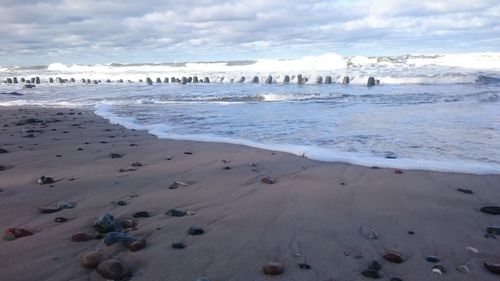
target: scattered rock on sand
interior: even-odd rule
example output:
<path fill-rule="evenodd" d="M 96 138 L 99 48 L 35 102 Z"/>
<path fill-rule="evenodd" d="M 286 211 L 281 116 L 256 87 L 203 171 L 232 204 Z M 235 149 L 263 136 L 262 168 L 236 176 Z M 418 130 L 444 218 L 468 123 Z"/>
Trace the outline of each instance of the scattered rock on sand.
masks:
<path fill-rule="evenodd" d="M 378 279 L 382 278 L 382 277 L 378 271 L 374 270 L 366 269 L 361 272 L 362 275 L 368 278 L 374 279 Z"/>
<path fill-rule="evenodd" d="M 485 206 L 487 207 L 483 207 L 479 210 L 482 212 L 493 215 L 499 215 L 500 213 L 500 207 L 496 206 Z"/>
<path fill-rule="evenodd" d="M 456 270 L 463 273 L 470 273 L 470 269 L 465 265 L 460 265 L 456 267 Z"/>
<path fill-rule="evenodd" d="M 126 233 L 122 232 L 108 232 L 104 238 L 104 242 L 106 246 L 110 246 L 116 243 L 120 243 L 125 246 L 129 246 L 132 243 L 138 240 L 138 239 Z"/>
<path fill-rule="evenodd" d="M 402 263 L 403 261 L 402 255 L 400 253 L 393 251 L 386 251 L 384 255 L 383 256 L 385 260 L 395 263 Z"/>
<path fill-rule="evenodd" d="M 110 153 L 110 155 L 109 155 L 112 159 L 121 158 L 122 158 L 122 155 L 118 153 Z"/>
<path fill-rule="evenodd" d="M 305 263 L 299 263 L 298 266 L 299 268 L 308 270 L 312 268 L 311 267 L 309 264 Z"/>
<path fill-rule="evenodd" d="M 38 207 L 38 211 L 41 213 L 46 214 L 54 213 L 59 211 L 62 210 L 56 207 L 41 207 L 39 209 Z"/>
<path fill-rule="evenodd" d="M 167 215 L 175 217 L 182 217 L 186 215 L 187 214 L 186 211 L 184 211 L 177 209 L 171 209 L 167 211 L 166 214 Z"/>
<path fill-rule="evenodd" d="M 99 264 L 96 271 L 103 277 L 107 279 L 116 280 L 120 280 L 130 276 L 130 270 L 127 264 L 126 265 L 123 261 L 116 259 L 108 259 L 99 263 Z"/>
<path fill-rule="evenodd" d="M 97 232 L 102 233 L 107 233 L 116 230 L 117 226 L 117 224 L 113 216 L 109 214 L 104 214 L 97 219 L 93 226 L 93 227 Z"/>
<path fill-rule="evenodd" d="M 54 221 L 59 223 L 63 223 L 68 221 L 68 219 L 64 217 L 56 217 L 54 220 Z"/>
<path fill-rule="evenodd" d="M 139 162 L 135 162 L 130 165 L 133 167 L 139 167 L 144 166 Z"/>
<path fill-rule="evenodd" d="M 369 263 L 368 268 L 368 269 L 377 271 L 381 269 L 381 265 L 377 260 L 373 260 Z"/>
<path fill-rule="evenodd" d="M 85 268 L 93 269 L 97 268 L 100 263 L 108 258 L 108 256 L 104 253 L 100 251 L 91 251 L 86 253 L 81 257 L 80 262 L 81 266 Z"/>
<path fill-rule="evenodd" d="M 199 235 L 204 234 L 204 230 L 200 227 L 196 226 L 193 226 L 189 228 L 188 234 L 193 235 Z"/>
<path fill-rule="evenodd" d="M 500 274 L 500 262 L 496 261 L 487 261 L 483 263 L 486 269 L 495 274 Z"/>
<path fill-rule="evenodd" d="M 49 177 L 42 176 L 38 179 L 38 183 L 41 185 L 47 184 L 51 184 L 55 182 L 54 181 L 53 178 Z"/>
<path fill-rule="evenodd" d="M 429 262 L 434 263 L 440 262 L 440 258 L 436 256 L 428 256 L 424 259 Z"/>
<path fill-rule="evenodd" d="M 0 154 L 8 153 L 9 151 L 3 148 L 0 148 Z"/>
<path fill-rule="evenodd" d="M 140 211 L 133 214 L 134 219 L 135 218 L 145 218 L 150 217 L 150 214 L 146 211 Z"/>
<path fill-rule="evenodd" d="M 131 243 L 128 245 L 128 249 L 133 252 L 139 251 L 139 250 L 143 249 L 146 245 L 146 241 L 145 239 L 142 239 L 135 241 Z"/>
<path fill-rule="evenodd" d="M 491 234 L 498 235 L 500 235 L 500 227 L 494 226 L 491 226 L 487 227 L 487 232 Z"/>
<path fill-rule="evenodd" d="M 475 193 L 471 190 L 470 189 L 458 188 L 457 191 L 467 194 L 472 194 Z"/>
<path fill-rule="evenodd" d="M 83 242 L 92 240 L 93 238 L 92 236 L 86 233 L 77 233 L 72 236 L 71 239 L 74 242 Z"/>
<path fill-rule="evenodd" d="M 261 183 L 268 184 L 272 184 L 276 183 L 276 181 L 273 177 L 269 176 L 264 176 L 266 177 L 261 178 Z"/>
<path fill-rule="evenodd" d="M 364 234 L 367 239 L 373 240 L 378 239 L 378 234 L 375 229 L 371 228 L 367 230 Z"/>
<path fill-rule="evenodd" d="M 270 261 L 264 264 L 262 270 L 263 268 L 263 272 L 267 275 L 278 275 L 282 273 L 284 269 L 284 265 L 282 263 Z"/>
<path fill-rule="evenodd" d="M 4 240 L 8 240 L 8 241 L 28 236 L 34 235 L 34 233 L 25 229 L 21 228 L 9 228 L 5 230 L 4 236 Z"/>
<path fill-rule="evenodd" d="M 137 225 L 137 221 L 135 219 L 131 218 L 126 218 L 121 221 L 121 224 L 122 228 L 126 229 L 129 228 L 135 227 Z"/>
<path fill-rule="evenodd" d="M 434 265 L 432 268 L 432 272 L 442 275 L 442 274 L 446 273 L 446 271 L 444 267 L 445 266 L 439 265 Z"/>
<path fill-rule="evenodd" d="M 178 242 L 171 244 L 171 247 L 175 249 L 183 249 L 187 246 L 183 243 L 181 242 Z"/>

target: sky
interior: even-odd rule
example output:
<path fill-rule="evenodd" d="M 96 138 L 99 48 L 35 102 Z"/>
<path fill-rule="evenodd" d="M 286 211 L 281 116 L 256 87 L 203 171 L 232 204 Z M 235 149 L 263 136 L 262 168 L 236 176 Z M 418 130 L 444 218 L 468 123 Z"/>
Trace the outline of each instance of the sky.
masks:
<path fill-rule="evenodd" d="M 244 60 L 264 58 L 296 58 L 333 52 L 344 56 L 359 55 L 371 56 L 378 55 L 461 53 L 500 51 L 500 0 L 380 0 L 376 1 L 356 0 L 309 1 L 305 0 L 253 0 L 233 1 L 211 0 L 152 0 L 148 1 L 110 0 L 0 0 L 0 65 L 45 65 L 55 62 L 71 64 L 116 63 L 149 63 L 191 61 Z"/>

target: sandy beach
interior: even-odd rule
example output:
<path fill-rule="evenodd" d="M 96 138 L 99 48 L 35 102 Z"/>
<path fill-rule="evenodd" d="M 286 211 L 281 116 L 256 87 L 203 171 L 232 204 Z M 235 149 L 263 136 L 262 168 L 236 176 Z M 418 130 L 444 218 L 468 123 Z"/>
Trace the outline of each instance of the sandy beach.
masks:
<path fill-rule="evenodd" d="M 374 259 L 380 263 L 381 280 L 498 280 L 498 276 L 488 271 L 483 264 L 487 261 L 500 261 L 500 244 L 495 235 L 487 233 L 487 227 L 500 225 L 500 217 L 479 211 L 483 207 L 500 205 L 500 175 L 478 175 L 364 167 L 338 163 L 324 163 L 285 153 L 268 151 L 235 145 L 159 139 L 143 131 L 135 131 L 111 124 L 87 110 L 75 109 L 23 107 L 0 107 L 0 172 L 0 227 L 4 236 L 8 228 L 20 228 L 30 231 L 33 235 L 0 241 L 0 280 L 106 280 L 101 275 L 80 265 L 82 254 L 97 250 L 121 260 L 130 267 L 130 280 L 156 280 L 193 281 L 204 276 L 210 281 L 293 280 L 341 281 L 370 279 L 361 274 Z M 134 218 L 136 226 L 123 230 L 130 236 L 148 241 L 144 248 L 133 252 L 119 242 L 107 247 L 93 226 L 98 217 L 108 213 L 121 222 L 143 210 L 150 216 Z M 264 275 L 262 267 L 269 260 L 283 264 L 283 273 L 275 276 Z M 383 257 L 388 250 L 401 253 L 402 263 L 391 262 Z M 84 233 L 95 239 L 79 242 L 72 241 L 72 235 Z M 203 228 L 203 235 L 189 235 L 188 230 L 194 226 Z M 58 205 L 62 207 L 50 213 L 42 213 L 39 209 Z M 182 210 L 182 218 L 165 214 L 172 209 Z M 53 178 L 54 183 L 38 184 L 41 176 Z M 170 245 L 181 242 L 186 246 L 176 250 Z M 430 256 L 436 256 L 437 262 L 426 261 Z M 55 222 L 58 217 L 68 221 Z"/>

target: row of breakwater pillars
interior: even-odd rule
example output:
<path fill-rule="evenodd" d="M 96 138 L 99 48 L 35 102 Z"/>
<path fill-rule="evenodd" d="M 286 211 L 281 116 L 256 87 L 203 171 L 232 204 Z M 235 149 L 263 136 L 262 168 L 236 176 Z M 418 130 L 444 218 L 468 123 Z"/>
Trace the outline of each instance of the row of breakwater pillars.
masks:
<path fill-rule="evenodd" d="M 186 77 L 184 76 L 180 78 L 174 77 L 156 78 L 155 83 L 159 84 L 162 83 L 177 83 L 181 84 L 200 83 L 211 83 L 209 77 L 199 78 L 196 76 L 192 76 Z M 41 80 L 40 77 L 23 78 L 9 77 L 1 82 L 8 84 L 24 84 L 23 88 L 31 88 L 35 87 L 35 84 L 41 84 Z M 261 81 L 260 77 L 255 75 L 251 81 L 246 81 L 247 77 L 243 76 L 238 80 L 230 79 L 229 83 L 246 83 L 244 82 L 272 84 L 276 82 L 271 75 L 268 75 L 265 80 Z M 300 74 L 296 76 L 285 75 L 282 83 L 292 83 L 303 84 L 311 82 L 308 77 L 304 77 Z M 52 84 L 75 83 L 78 81 L 74 78 L 66 79 L 59 77 L 54 78 L 50 77 L 45 81 Z M 330 84 L 334 83 L 331 76 L 317 76 L 315 82 L 317 84 Z M 373 77 L 369 77 L 366 83 L 368 87 L 379 85 L 381 82 Z M 98 84 L 103 83 L 102 80 L 94 80 L 82 78 L 79 81 L 86 84 Z M 151 86 L 154 82 L 149 76 L 144 80 L 141 79 L 136 82 L 140 83 L 146 83 Z M 121 79 L 113 81 L 107 78 L 104 83 L 124 83 L 126 81 Z M 342 84 L 349 84 L 351 80 L 349 76 L 345 76 L 342 81 Z M 224 82 L 224 76 L 217 80 L 220 83 Z M 126 80 L 129 83 L 135 83 L 133 80 Z"/>

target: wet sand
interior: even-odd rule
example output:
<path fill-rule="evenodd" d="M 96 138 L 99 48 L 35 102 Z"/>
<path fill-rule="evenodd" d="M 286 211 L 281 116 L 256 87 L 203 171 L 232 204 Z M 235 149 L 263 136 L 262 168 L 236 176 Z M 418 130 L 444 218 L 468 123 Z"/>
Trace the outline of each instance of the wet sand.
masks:
<path fill-rule="evenodd" d="M 374 258 L 382 264 L 379 274 L 386 280 L 397 277 L 403 280 L 498 280 L 499 276 L 491 273 L 482 265 L 485 260 L 500 260 L 500 243 L 493 234 L 485 237 L 487 226 L 500 225 L 500 217 L 480 212 L 481 207 L 500 204 L 500 175 L 476 175 L 406 170 L 396 173 L 394 169 L 378 169 L 339 163 L 324 163 L 284 153 L 268 151 L 235 145 L 158 139 L 146 132 L 130 130 L 114 125 L 86 110 L 72 109 L 0 107 L 0 148 L 8 151 L 0 154 L 0 222 L 0 229 L 23 228 L 35 234 L 10 241 L 0 240 L 0 280 L 106 280 L 94 271 L 80 266 L 80 255 L 92 250 L 100 250 L 125 262 L 132 268 L 132 280 L 166 280 L 193 281 L 203 276 L 212 281 L 242 280 L 315 280 L 324 281 L 371 280 L 360 274 Z M 130 235 L 147 240 L 147 246 L 135 253 L 118 244 L 106 246 L 100 238 L 82 242 L 72 242 L 72 235 L 83 232 L 95 236 L 96 232 L 92 226 L 97 217 L 108 212 L 120 221 L 139 211 L 147 211 L 151 217 L 135 219 L 139 225 L 127 231 Z M 269 260 L 283 263 L 285 272 L 276 276 L 266 276 L 261 267 Z M 55 205 L 62 202 L 74 203 L 75 207 L 48 214 L 39 213 L 38 208 Z M 398 264 L 384 260 L 383 255 L 388 249 L 401 253 L 404 261 Z M 171 208 L 195 212 L 191 216 L 174 217 L 164 214 Z M 203 227 L 205 234 L 194 236 L 187 234 L 191 226 Z M 55 183 L 40 185 L 37 181 L 42 176 L 54 178 Z M 431 271 L 435 264 L 444 266 L 447 271 L 443 275 Z M 36 117 L 35 123 L 16 126 L 16 122 Z M 170 244 L 181 241 L 187 246 L 183 249 L 173 249 Z M 261 178 L 271 176 L 277 181 L 273 184 L 262 183 Z M 425 260 L 430 255 L 439 257 L 441 261 L 434 264 Z M 464 273 L 455 269 L 464 264 L 471 272 Z M 67 218 L 68 222 L 60 223 L 53 221 L 57 217 Z M 459 192 L 457 188 L 470 189 L 474 194 Z M 299 268 L 300 263 L 309 264 L 311 269 Z M 180 182 L 175 189 L 168 188 L 176 181 Z M 112 153 L 120 154 L 121 158 L 111 158 Z M 143 166 L 131 165 L 139 161 Z"/>

